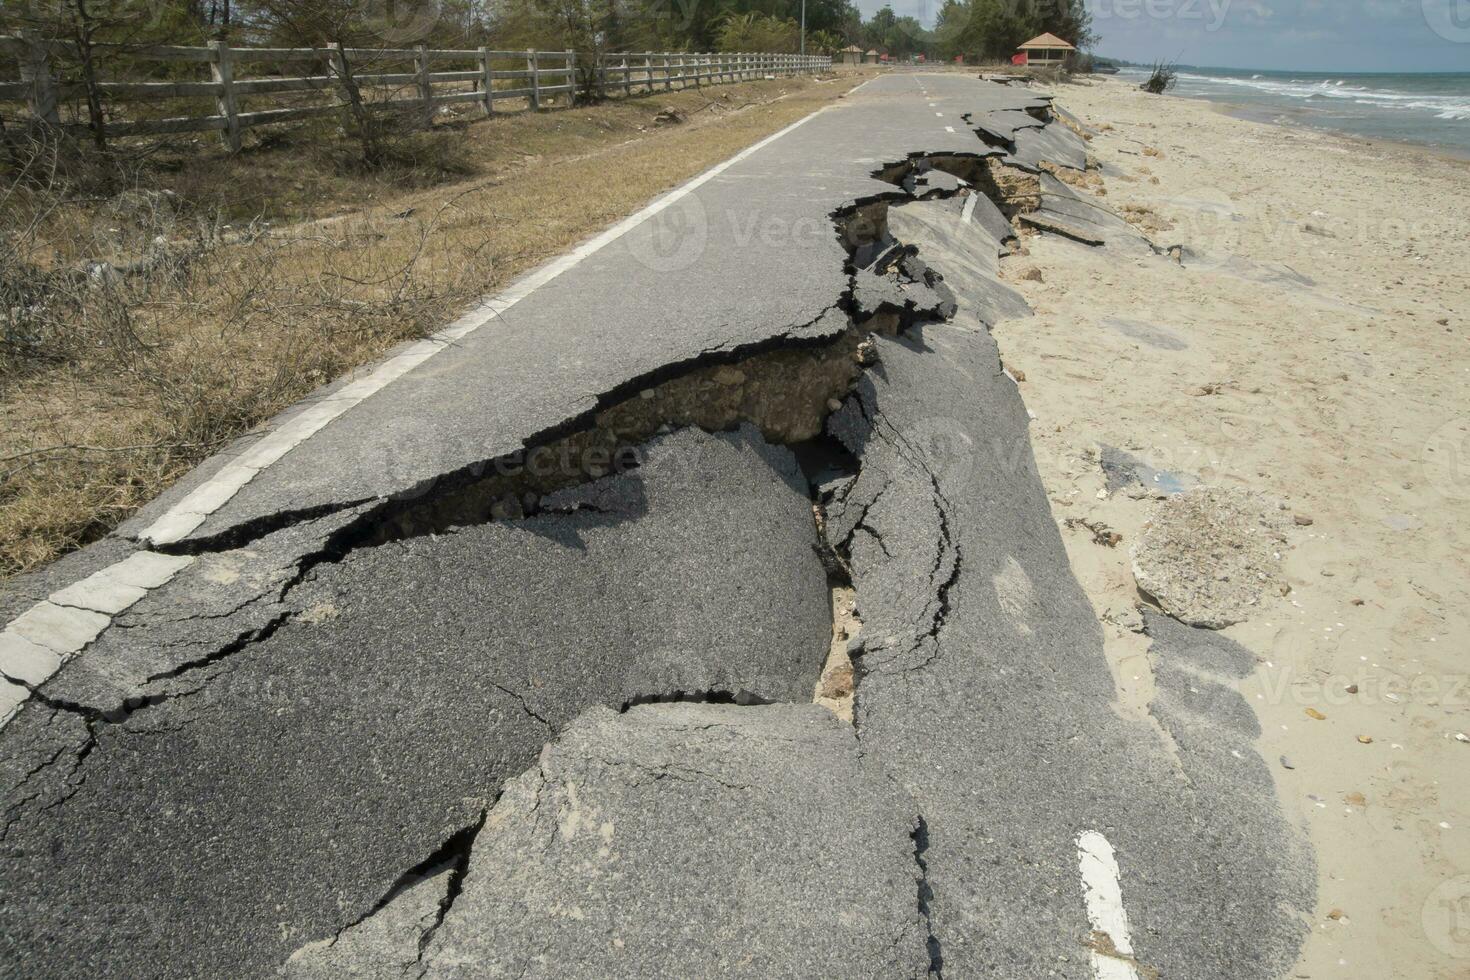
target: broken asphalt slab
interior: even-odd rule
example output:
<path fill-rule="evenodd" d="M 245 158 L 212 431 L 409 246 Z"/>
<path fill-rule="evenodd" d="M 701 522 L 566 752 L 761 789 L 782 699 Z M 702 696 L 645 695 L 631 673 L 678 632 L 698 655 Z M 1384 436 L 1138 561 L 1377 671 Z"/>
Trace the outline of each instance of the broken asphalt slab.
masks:
<path fill-rule="evenodd" d="M 506 779 L 526 769 L 545 741 L 586 707 L 685 695 L 808 701 L 829 642 L 826 576 L 816 555 L 810 501 L 791 454 L 747 432 L 712 436 L 686 429 L 650 445 L 641 467 L 557 496 L 545 513 L 355 550 L 338 562 L 321 565 L 283 600 L 301 613 L 295 620 L 227 655 L 143 688 L 163 693 L 112 720 L 68 698 L 66 671 L 49 686 L 52 708 L 24 711 L 0 739 L 7 800 L 20 802 L 0 838 L 0 959 L 45 963 L 51 975 L 266 975 L 296 947 L 366 914 L 402 874 L 479 817 Z"/>
<path fill-rule="evenodd" d="M 962 274 L 944 280 L 962 301 L 955 319 L 875 341 L 881 370 L 864 374 L 852 399 L 830 424 L 860 463 L 858 481 L 829 506 L 828 533 L 848 551 L 865 639 L 854 719 L 861 744 L 911 794 L 927 826 L 928 909 L 940 966 L 948 976 L 1091 976 L 1087 953 L 1095 942 L 1078 879 L 1078 840 L 1101 831 L 1116 850 L 1138 973 L 1211 978 L 1275 977 L 1289 968 L 1302 933 L 1300 914 L 1310 909 L 1314 876 L 1309 852 L 1275 805 L 1268 772 L 1239 723 L 1244 700 L 1229 687 L 1205 707 L 1166 697 L 1156 714 L 1166 739 L 1147 722 L 1119 717 L 1099 625 L 1071 571 L 1030 453 L 1025 409 L 1013 384 L 1001 373 L 995 344 L 963 300 L 973 290 Z M 921 262 L 952 249 L 942 224 L 909 225 Z"/>
<path fill-rule="evenodd" d="M 342 977 L 352 963 L 371 963 L 378 976 L 445 978 L 501 976 L 573 978 L 707 976 L 922 978 L 928 975 L 927 930 L 915 900 L 923 879 L 913 837 L 917 824 L 911 804 L 860 751 L 852 730 L 816 705 L 661 704 L 636 707 L 623 714 L 592 708 L 544 749 L 537 764 L 510 782 L 475 837 L 459 881 L 435 880 L 329 942 L 318 942 L 295 952 L 283 973 L 293 978 Z M 390 928 L 373 921 L 389 915 Z"/>
<path fill-rule="evenodd" d="M 1041 191 L 1041 206 L 1036 210 L 1022 215 L 1021 220 L 1035 228 L 1064 236 L 1086 245 L 1105 246 L 1121 255 L 1146 256 L 1157 254 L 1160 250 L 1123 219 L 1089 197 L 1076 191 L 1049 173 L 1042 173 L 1040 177 Z"/>

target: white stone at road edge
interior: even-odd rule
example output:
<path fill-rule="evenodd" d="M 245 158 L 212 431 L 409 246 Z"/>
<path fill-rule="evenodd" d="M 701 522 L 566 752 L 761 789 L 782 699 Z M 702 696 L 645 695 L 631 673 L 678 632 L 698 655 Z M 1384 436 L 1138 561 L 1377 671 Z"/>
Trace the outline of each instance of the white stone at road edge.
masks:
<path fill-rule="evenodd" d="M 108 614 L 117 614 L 128 608 L 148 593 L 145 588 L 121 582 L 99 573 L 77 582 L 50 596 L 50 601 L 58 605 L 80 608 Z"/>
<path fill-rule="evenodd" d="M 7 723 L 19 707 L 28 698 L 29 692 L 24 686 L 0 678 L 0 727 Z"/>
<path fill-rule="evenodd" d="M 122 561 L 97 573 L 115 581 L 147 590 L 159 587 L 167 582 L 180 570 L 193 562 L 193 557 L 168 555 L 140 550 Z"/>
<path fill-rule="evenodd" d="M 56 605 L 47 600 L 33 606 L 9 624 L 6 631 L 32 641 L 63 655 L 74 653 L 96 638 L 110 623 L 110 616 L 93 611 Z"/>
<path fill-rule="evenodd" d="M 111 624 L 112 616 L 130 607 L 153 589 L 165 584 L 180 570 L 194 561 L 193 557 L 140 552 L 76 582 L 36 604 L 0 630 L 0 682 L 0 728 L 6 724 L 29 695 L 28 688 L 7 678 L 37 686 L 49 679 L 68 658 L 81 650 Z"/>
<path fill-rule="evenodd" d="M 0 632 L 0 672 L 12 679 L 34 685 L 42 683 L 52 675 L 61 664 L 61 656 L 49 648 L 33 642 L 11 631 Z M 4 709 L 0 703 L 0 714 Z"/>

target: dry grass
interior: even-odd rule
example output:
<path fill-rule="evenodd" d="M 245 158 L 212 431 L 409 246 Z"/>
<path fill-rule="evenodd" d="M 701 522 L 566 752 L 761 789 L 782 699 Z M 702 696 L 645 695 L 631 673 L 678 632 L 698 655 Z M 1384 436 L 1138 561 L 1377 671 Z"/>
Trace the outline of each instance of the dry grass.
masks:
<path fill-rule="evenodd" d="M 352 164 L 352 144 L 317 133 L 271 139 L 234 159 L 224 158 L 211 143 L 177 145 L 129 166 L 125 193 L 83 191 L 84 182 L 39 178 L 16 182 L 0 200 L 0 502 L 0 577 L 30 568 L 101 536 L 211 452 L 334 377 L 446 322 L 469 302 L 641 206 L 648 199 L 832 100 L 867 75 L 852 73 L 827 81 L 785 79 L 663 94 L 559 112 L 442 120 L 433 133 L 399 139 L 389 168 L 366 174 Z M 668 105 L 689 121 L 658 127 L 653 117 Z M 82 272 L 88 260 L 106 260 L 114 270 Z"/>

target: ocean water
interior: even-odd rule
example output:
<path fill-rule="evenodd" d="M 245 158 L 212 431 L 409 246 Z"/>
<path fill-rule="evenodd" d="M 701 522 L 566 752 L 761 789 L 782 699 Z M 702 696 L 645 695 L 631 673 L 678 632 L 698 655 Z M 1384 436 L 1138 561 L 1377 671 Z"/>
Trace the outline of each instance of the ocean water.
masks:
<path fill-rule="evenodd" d="M 1329 129 L 1365 137 L 1419 143 L 1470 157 L 1470 73 L 1371 73 L 1361 74 L 1261 71 L 1181 67 L 1172 94 L 1236 105 L 1252 118 Z M 1117 77 L 1137 83 L 1147 77 L 1147 70 L 1124 68 Z"/>

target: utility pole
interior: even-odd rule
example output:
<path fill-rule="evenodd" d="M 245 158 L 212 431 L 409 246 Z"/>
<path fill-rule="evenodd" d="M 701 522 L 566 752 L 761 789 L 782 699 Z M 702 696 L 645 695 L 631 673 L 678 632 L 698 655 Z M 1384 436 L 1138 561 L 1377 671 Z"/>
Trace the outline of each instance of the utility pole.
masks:
<path fill-rule="evenodd" d="M 800 54 L 805 57 L 805 22 L 806 0 L 802 0 L 801 5 L 800 42 Z"/>

